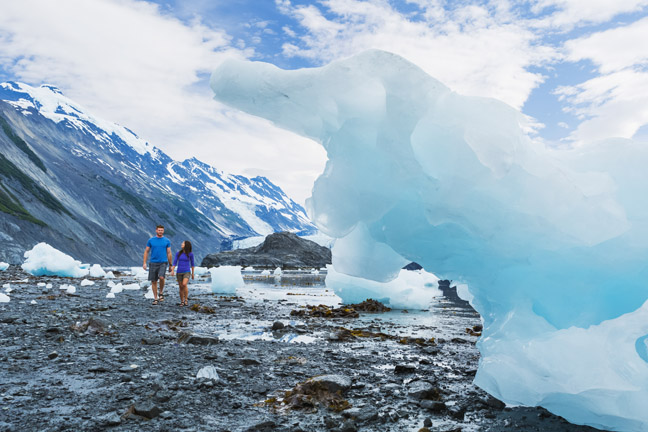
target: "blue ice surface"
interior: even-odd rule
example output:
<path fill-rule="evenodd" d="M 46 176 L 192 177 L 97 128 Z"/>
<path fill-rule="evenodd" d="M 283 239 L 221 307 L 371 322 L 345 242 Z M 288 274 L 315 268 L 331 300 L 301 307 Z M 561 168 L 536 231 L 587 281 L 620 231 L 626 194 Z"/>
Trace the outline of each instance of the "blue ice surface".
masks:
<path fill-rule="evenodd" d="M 648 366 L 644 340 L 648 332 L 648 271 L 648 194 L 644 191 L 648 180 L 648 148 L 630 140 L 607 139 L 568 149 L 548 149 L 525 134 L 525 116 L 497 99 L 461 96 L 404 59 L 388 52 L 372 50 L 315 69 L 283 70 L 267 63 L 227 60 L 212 74 L 211 85 L 217 100 L 316 141 L 325 148 L 329 160 L 307 203 L 309 213 L 321 231 L 339 239 L 333 249 L 335 269 L 350 275 L 385 281 L 396 276 L 404 260 L 417 262 L 441 278 L 467 283 L 486 327 L 478 345 L 482 355 L 475 383 L 506 403 L 545 407 L 573 422 L 614 430 L 648 430 Z"/>

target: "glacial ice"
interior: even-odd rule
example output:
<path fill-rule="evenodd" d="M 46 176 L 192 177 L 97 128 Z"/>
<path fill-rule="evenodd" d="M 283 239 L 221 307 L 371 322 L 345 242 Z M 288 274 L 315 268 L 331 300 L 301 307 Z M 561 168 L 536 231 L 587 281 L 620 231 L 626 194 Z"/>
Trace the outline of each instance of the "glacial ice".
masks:
<path fill-rule="evenodd" d="M 0 271 L 5 271 L 9 266 L 9 264 L 5 262 L 0 262 Z"/>
<path fill-rule="evenodd" d="M 6 303 L 10 302 L 10 297 L 7 295 L 3 293 L 0 293 L 0 303 Z"/>
<path fill-rule="evenodd" d="M 484 332 L 477 345 L 482 353 L 475 383 L 508 404 L 541 405 L 575 423 L 615 430 L 636 431 L 648 429 L 648 288 L 648 194 L 644 193 L 648 178 L 648 146 L 630 140 L 608 139 L 569 149 L 548 149 L 527 137 L 527 121 L 522 114 L 498 100 L 458 95 L 414 65 L 393 54 L 373 50 L 320 68 L 285 71 L 269 64 L 234 60 L 225 62 L 212 74 L 211 83 L 216 99 L 321 143 L 329 159 L 307 203 L 310 215 L 322 232 L 337 239 L 333 250 L 335 270 L 383 282 L 397 277 L 404 260 L 417 262 L 441 278 L 468 284 L 473 305 L 484 318 Z"/>
<path fill-rule="evenodd" d="M 438 287 L 438 279 L 435 275 L 421 270 L 415 271 L 401 270 L 395 279 L 385 282 L 380 282 L 358 277 L 351 276 L 337 271 L 333 265 L 327 265 L 326 286 L 342 299 L 342 303 L 347 304 L 360 303 L 367 299 L 374 299 L 395 309 L 428 309 L 434 297 L 442 295 Z"/>
<path fill-rule="evenodd" d="M 21 266 L 24 271 L 35 276 L 55 276 L 81 278 L 88 275 L 88 269 L 83 269 L 81 262 L 45 243 L 41 242 L 36 245 L 30 250 L 24 253 L 25 261 Z"/>
<path fill-rule="evenodd" d="M 106 273 L 103 269 L 100 264 L 94 264 L 90 267 L 89 272 L 89 276 L 98 278 L 101 277 L 105 277 Z"/>
<path fill-rule="evenodd" d="M 244 281 L 241 272 L 241 266 L 221 266 L 219 267 L 214 267 L 209 269 L 211 276 L 211 289 L 213 293 L 228 294 L 236 294 L 236 289 L 244 286 Z"/>

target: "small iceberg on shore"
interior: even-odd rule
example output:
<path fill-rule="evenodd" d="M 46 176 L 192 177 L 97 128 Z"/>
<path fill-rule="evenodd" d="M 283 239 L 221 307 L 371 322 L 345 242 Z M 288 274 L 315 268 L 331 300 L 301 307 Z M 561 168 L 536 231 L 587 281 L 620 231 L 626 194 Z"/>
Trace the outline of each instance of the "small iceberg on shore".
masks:
<path fill-rule="evenodd" d="M 54 276 L 78 278 L 87 276 L 89 272 L 88 268 L 83 268 L 81 262 L 43 242 L 38 244 L 28 251 L 24 252 L 25 261 L 21 266 L 24 271 L 34 276 Z"/>
<path fill-rule="evenodd" d="M 241 272 L 241 266 L 222 266 L 218 267 L 210 268 L 209 271 L 211 275 L 211 288 L 213 293 L 228 294 L 236 294 L 236 289 L 244 286 L 244 281 Z"/>
<path fill-rule="evenodd" d="M 360 303 L 369 298 L 374 299 L 394 309 L 428 309 L 434 297 L 442 295 L 438 287 L 438 278 L 433 274 L 420 270 L 415 271 L 401 270 L 396 278 L 387 282 L 378 282 L 337 272 L 332 264 L 327 266 L 326 286 L 341 298 L 343 304 L 351 304 Z"/>

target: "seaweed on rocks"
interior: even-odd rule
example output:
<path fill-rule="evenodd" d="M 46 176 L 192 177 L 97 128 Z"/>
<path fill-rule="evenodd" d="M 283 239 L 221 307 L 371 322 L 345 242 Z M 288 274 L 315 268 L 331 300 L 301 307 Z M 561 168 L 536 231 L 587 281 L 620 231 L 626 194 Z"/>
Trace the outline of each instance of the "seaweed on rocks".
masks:
<path fill-rule="evenodd" d="M 334 412 L 340 412 L 352 407 L 348 400 L 343 397 L 343 393 L 351 386 L 351 382 L 348 377 L 337 375 L 325 375 L 311 378 L 305 381 L 296 384 L 292 390 L 282 391 L 278 391 L 278 396 L 270 398 L 259 404 L 268 407 L 275 411 L 304 410 L 311 413 L 317 412 L 319 408 L 323 407 Z"/>
<path fill-rule="evenodd" d="M 381 313 L 390 311 L 391 309 L 380 302 L 372 299 L 368 299 L 360 303 L 349 305 L 344 305 L 337 308 L 325 305 L 305 305 L 302 309 L 292 310 L 290 316 L 310 317 L 333 318 L 357 318 L 360 316 L 359 312 Z"/>

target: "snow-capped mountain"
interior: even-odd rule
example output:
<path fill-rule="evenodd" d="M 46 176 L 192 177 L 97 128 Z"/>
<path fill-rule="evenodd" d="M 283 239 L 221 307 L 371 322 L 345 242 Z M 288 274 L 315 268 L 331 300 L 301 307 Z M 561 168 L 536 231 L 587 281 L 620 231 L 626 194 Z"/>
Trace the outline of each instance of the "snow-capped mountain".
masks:
<path fill-rule="evenodd" d="M 50 85 L 34 87 L 14 82 L 0 83 L 0 240 L 4 246 L 0 250 L 0 259 L 19 262 L 23 251 L 40 241 L 46 241 L 77 258 L 109 264 L 126 264 L 141 258 L 145 243 L 157 223 L 163 223 L 175 249 L 184 238 L 193 241 L 198 257 L 217 251 L 234 239 L 280 231 L 307 233 L 315 231 L 304 210 L 265 177 L 248 178 L 223 172 L 195 159 L 176 161 L 126 128 L 95 117 Z"/>

